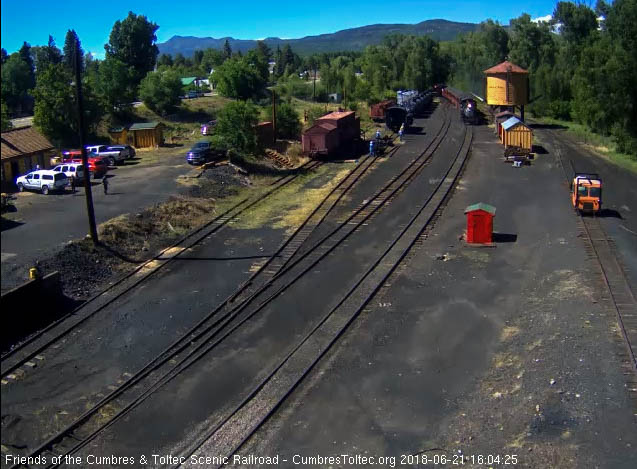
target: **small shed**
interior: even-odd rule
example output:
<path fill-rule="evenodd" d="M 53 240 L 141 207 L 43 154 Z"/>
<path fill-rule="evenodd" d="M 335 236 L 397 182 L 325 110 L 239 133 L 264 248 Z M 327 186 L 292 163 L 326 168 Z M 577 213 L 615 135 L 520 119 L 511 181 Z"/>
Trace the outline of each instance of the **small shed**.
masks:
<path fill-rule="evenodd" d="M 518 147 L 527 150 L 531 153 L 532 147 L 533 131 L 517 117 L 512 117 L 502 123 L 501 140 L 505 147 L 505 148 L 512 147 Z"/>
<path fill-rule="evenodd" d="M 494 117 L 495 127 L 495 131 L 500 139 L 502 130 L 501 124 L 507 120 L 512 117 L 518 117 L 514 112 L 506 110 L 508 111 L 504 111 L 496 113 Z"/>
<path fill-rule="evenodd" d="M 467 207 L 464 212 L 467 217 L 466 238 L 466 242 L 472 244 L 488 244 L 492 243 L 493 237 L 493 219 L 495 216 L 496 208 L 486 203 L 477 203 Z"/>
<path fill-rule="evenodd" d="M 164 139 L 163 136 L 163 124 L 159 122 L 150 122 L 146 123 L 136 123 L 131 125 L 128 129 L 127 142 L 136 148 L 153 147 L 157 147 L 163 144 Z"/>
<path fill-rule="evenodd" d="M 127 144 L 127 140 L 128 130 L 127 128 L 122 126 L 123 127 L 117 127 L 109 128 L 108 133 L 109 131 L 110 138 L 112 143 L 122 145 Z"/>

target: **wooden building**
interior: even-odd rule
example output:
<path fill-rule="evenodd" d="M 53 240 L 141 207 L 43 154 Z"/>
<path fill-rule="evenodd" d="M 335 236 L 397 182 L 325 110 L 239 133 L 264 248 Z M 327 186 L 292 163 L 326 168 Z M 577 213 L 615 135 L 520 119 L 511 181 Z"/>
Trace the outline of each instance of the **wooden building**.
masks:
<path fill-rule="evenodd" d="M 516 147 L 521 148 L 530 152 L 532 151 L 532 147 L 533 133 L 531 129 L 519 119 L 516 117 L 511 117 L 501 125 L 502 130 L 501 133 L 501 141 L 506 148 L 511 147 Z"/>
<path fill-rule="evenodd" d="M 159 122 L 149 122 L 147 123 L 135 123 L 128 127 L 126 139 L 128 144 L 136 148 L 140 148 L 157 147 L 163 144 L 164 140 L 163 133 L 163 124 Z"/>
<path fill-rule="evenodd" d="M 524 121 L 524 107 L 529 101 L 529 75 L 528 71 L 515 64 L 505 61 L 484 71 L 485 77 L 485 89 L 486 101 L 488 105 L 499 107 L 501 111 L 506 109 L 513 110 L 516 106 L 520 108 L 520 112 L 521 120 Z"/>
<path fill-rule="evenodd" d="M 17 177 L 35 169 L 39 166 L 43 170 L 51 167 L 51 158 L 55 156 L 56 152 L 52 144 L 41 133 L 31 126 L 12 129 L 1 133 L 2 190 L 12 190 Z"/>
<path fill-rule="evenodd" d="M 128 129 L 125 127 L 115 127 L 108 130 L 110 137 L 112 143 L 122 145 L 128 144 L 127 138 L 128 134 Z"/>

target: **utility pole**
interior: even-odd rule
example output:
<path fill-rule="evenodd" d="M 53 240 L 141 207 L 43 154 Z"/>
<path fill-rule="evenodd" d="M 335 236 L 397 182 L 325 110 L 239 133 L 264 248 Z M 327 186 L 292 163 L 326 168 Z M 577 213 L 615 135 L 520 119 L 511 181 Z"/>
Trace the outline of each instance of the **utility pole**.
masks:
<path fill-rule="evenodd" d="M 271 89 L 272 93 L 272 114 L 273 130 L 273 134 L 274 142 L 272 143 L 276 142 L 277 134 L 276 113 L 276 93 L 274 88 Z"/>
<path fill-rule="evenodd" d="M 79 133 L 79 137 L 82 159 L 86 202 L 89 225 L 89 233 L 94 245 L 99 243 L 96 225 L 89 171 L 88 159 L 85 146 L 85 134 L 84 115 L 82 89 L 81 75 L 82 59 L 79 53 L 79 39 L 77 39 L 75 45 L 74 51 L 75 59 L 75 71 L 76 93 Z"/>
<path fill-rule="evenodd" d="M 316 64 L 314 64 L 314 69 L 313 88 L 313 100 L 315 103 L 316 99 L 316 75 L 317 71 L 316 68 Z"/>

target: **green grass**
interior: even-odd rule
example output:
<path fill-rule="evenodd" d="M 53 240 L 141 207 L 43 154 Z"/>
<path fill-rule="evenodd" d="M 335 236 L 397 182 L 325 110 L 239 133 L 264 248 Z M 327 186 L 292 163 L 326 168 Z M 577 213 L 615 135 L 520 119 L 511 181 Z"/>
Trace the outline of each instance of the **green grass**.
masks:
<path fill-rule="evenodd" d="M 533 121 L 541 124 L 558 125 L 566 128 L 566 133 L 578 142 L 582 144 L 588 149 L 619 166 L 637 173 L 637 160 L 635 156 L 616 151 L 616 145 L 612 137 L 600 135 L 590 131 L 585 125 L 577 123 L 551 118 L 546 117 L 542 118 L 532 118 Z"/>

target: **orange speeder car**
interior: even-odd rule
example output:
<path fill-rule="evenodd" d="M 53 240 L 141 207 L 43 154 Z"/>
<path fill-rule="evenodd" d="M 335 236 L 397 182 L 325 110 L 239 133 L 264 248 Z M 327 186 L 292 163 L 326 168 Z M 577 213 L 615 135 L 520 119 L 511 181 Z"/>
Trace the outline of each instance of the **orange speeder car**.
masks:
<path fill-rule="evenodd" d="M 602 203 L 602 181 L 598 174 L 594 173 L 575 173 L 571 186 L 571 195 L 573 207 L 577 210 L 583 213 L 597 213 L 601 211 Z"/>

